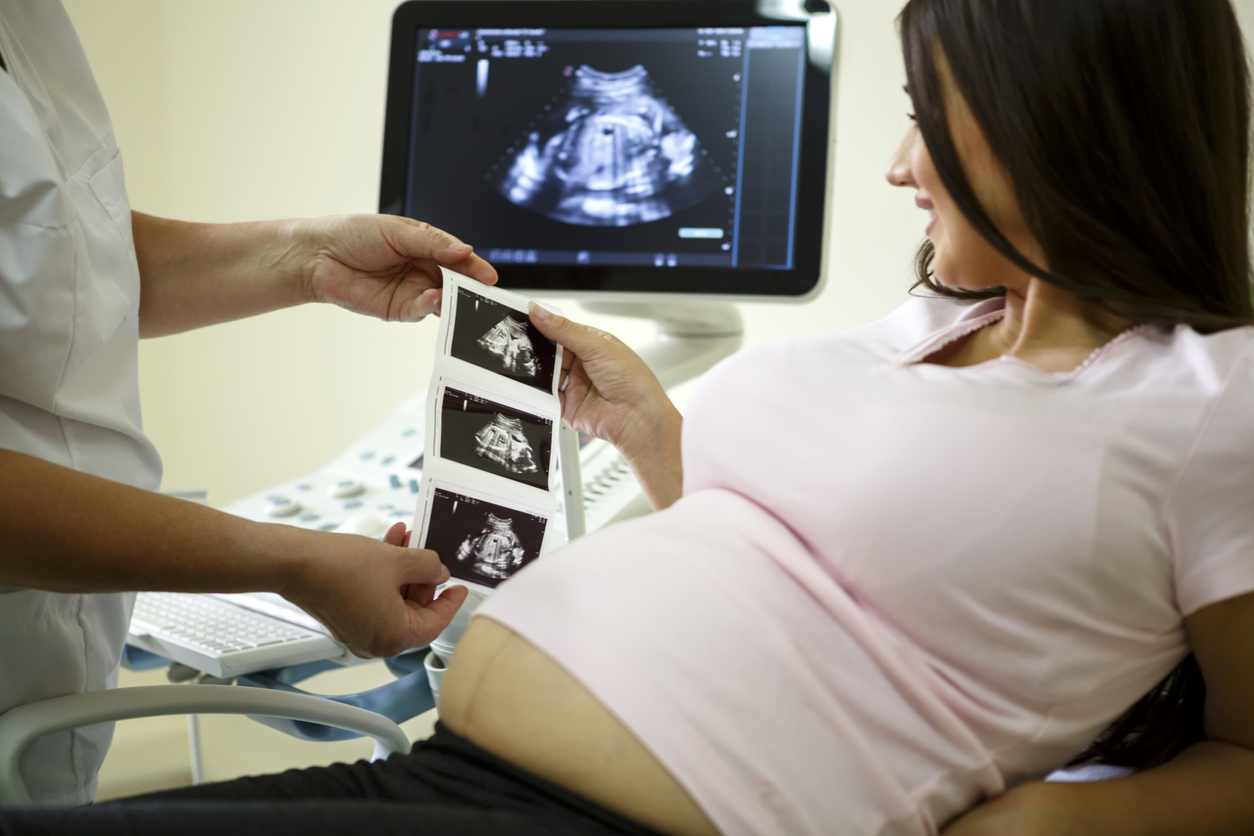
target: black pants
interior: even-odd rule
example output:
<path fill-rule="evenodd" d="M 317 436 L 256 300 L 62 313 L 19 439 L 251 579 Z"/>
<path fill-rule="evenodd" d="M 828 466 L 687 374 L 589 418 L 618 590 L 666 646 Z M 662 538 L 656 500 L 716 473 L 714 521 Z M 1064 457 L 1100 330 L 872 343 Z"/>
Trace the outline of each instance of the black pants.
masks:
<path fill-rule="evenodd" d="M 411 753 L 372 763 L 364 761 L 266 775 L 155 793 L 85 808 L 35 807 L 0 809 L 0 834 L 91 834 L 95 836 L 183 836 L 310 836 L 315 833 L 354 836 L 478 836 L 483 833 L 504 836 L 650 836 L 650 830 L 491 755 L 437 724 L 435 736 L 416 744 Z"/>

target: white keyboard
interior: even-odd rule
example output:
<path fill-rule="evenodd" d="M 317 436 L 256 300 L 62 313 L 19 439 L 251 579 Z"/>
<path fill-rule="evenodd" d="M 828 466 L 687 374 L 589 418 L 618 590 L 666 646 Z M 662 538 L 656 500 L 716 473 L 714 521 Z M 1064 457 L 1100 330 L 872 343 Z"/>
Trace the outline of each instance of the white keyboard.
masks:
<path fill-rule="evenodd" d="M 321 633 L 246 609 L 209 596 L 189 593 L 146 592 L 138 594 L 130 629 L 129 641 L 155 653 L 217 676 L 231 676 L 276 666 L 339 656 L 344 652 L 340 645 Z"/>

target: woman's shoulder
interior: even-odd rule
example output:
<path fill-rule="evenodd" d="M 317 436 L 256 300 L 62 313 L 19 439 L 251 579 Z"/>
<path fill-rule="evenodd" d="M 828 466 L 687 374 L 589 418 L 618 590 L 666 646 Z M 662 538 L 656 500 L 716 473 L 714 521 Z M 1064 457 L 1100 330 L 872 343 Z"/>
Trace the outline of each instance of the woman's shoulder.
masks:
<path fill-rule="evenodd" d="M 1254 517 L 1250 513 L 1250 498 L 1254 496 L 1254 373 L 1254 326 L 1201 335 L 1179 327 L 1170 337 L 1176 361 L 1187 376 L 1176 377 L 1194 384 L 1207 398 L 1202 417 L 1189 440 L 1187 456 L 1175 478 L 1162 511 L 1176 563 L 1177 597 L 1182 612 L 1187 615 L 1213 603 L 1254 590 L 1254 558 L 1250 550 L 1254 540 Z"/>
<path fill-rule="evenodd" d="M 1120 349 L 1130 361 L 1110 373 L 1144 387 L 1173 392 L 1181 402 L 1210 404 L 1200 413 L 1205 416 L 1220 405 L 1245 412 L 1247 421 L 1254 422 L 1254 326 L 1238 327 L 1212 333 L 1200 333 L 1185 324 L 1167 330 L 1143 326 L 1130 333 Z"/>
<path fill-rule="evenodd" d="M 1252 382 L 1244 380 L 1243 371 L 1248 372 L 1254 352 L 1254 325 L 1233 328 L 1206 334 L 1200 333 L 1188 326 L 1180 325 L 1162 335 L 1162 340 L 1171 346 L 1172 353 L 1179 363 L 1200 369 L 1204 368 L 1219 373 L 1239 385 Z"/>
<path fill-rule="evenodd" d="M 1209 334 L 1200 334 L 1184 326 L 1176 328 L 1170 339 L 1170 357 L 1180 374 L 1187 375 L 1211 403 L 1198 434 L 1215 435 L 1214 425 L 1227 415 L 1237 421 L 1243 431 L 1231 433 L 1228 439 L 1251 453 L 1250 465 L 1254 465 L 1254 433 L 1243 428 L 1254 427 L 1254 326 L 1235 328 Z"/>

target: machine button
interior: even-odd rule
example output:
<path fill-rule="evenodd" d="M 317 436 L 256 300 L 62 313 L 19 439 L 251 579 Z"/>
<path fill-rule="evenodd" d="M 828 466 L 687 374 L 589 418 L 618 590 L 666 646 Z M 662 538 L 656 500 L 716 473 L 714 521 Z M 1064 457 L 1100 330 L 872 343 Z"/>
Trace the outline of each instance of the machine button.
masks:
<path fill-rule="evenodd" d="M 365 461 L 369 461 L 375 456 L 375 452 L 369 450 L 361 452 L 359 455 L 360 460 Z"/>
<path fill-rule="evenodd" d="M 365 491 L 365 486 L 357 480 L 351 479 L 346 479 L 335 482 L 329 489 L 330 495 L 335 498 L 342 499 L 357 496 Z"/>
<path fill-rule="evenodd" d="M 321 516 L 317 513 L 312 512 L 301 515 L 298 521 L 305 523 L 310 523 L 318 520 Z"/>
<path fill-rule="evenodd" d="M 402 486 L 402 482 L 400 478 L 397 474 L 390 474 L 389 481 L 391 488 L 396 489 L 400 489 Z"/>
<path fill-rule="evenodd" d="M 395 462 L 395 456 L 389 455 L 380 460 L 379 463 L 382 466 L 389 466 Z"/>
<path fill-rule="evenodd" d="M 419 484 L 419 480 L 415 479 L 411 479 L 408 481 L 408 485 L 410 492 L 415 494 L 419 492 L 420 487 Z"/>
<path fill-rule="evenodd" d="M 288 497 L 279 495 L 274 495 L 267 497 L 265 509 L 267 516 L 277 518 L 287 517 L 298 513 L 301 509 L 300 504 Z"/>
<path fill-rule="evenodd" d="M 360 515 L 346 519 L 336 530 L 337 532 L 357 534 L 375 538 L 381 537 L 390 526 L 383 520 L 371 515 Z"/>
<path fill-rule="evenodd" d="M 352 501 L 345 502 L 342 507 L 346 510 L 353 510 L 362 507 L 363 503 L 358 500 L 350 500 Z"/>

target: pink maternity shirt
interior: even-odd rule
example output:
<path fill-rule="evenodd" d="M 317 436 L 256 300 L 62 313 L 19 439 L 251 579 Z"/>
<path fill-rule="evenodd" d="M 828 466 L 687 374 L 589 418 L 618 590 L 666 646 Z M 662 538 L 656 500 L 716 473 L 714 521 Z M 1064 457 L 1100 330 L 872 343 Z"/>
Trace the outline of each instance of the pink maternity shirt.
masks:
<path fill-rule="evenodd" d="M 1189 652 L 1181 618 L 1207 605 L 1254 590 L 1254 327 L 1203 336 L 1184 326 L 1165 333 L 1144 327 L 1119 336 L 1072 373 L 1051 374 L 1009 357 L 961 369 L 919 363 L 937 347 L 1001 316 L 1000 300 L 971 305 L 917 298 L 880 323 L 846 333 L 787 342 L 736 355 L 708 374 L 690 406 L 684 429 L 685 497 L 669 510 L 597 532 L 537 562 L 501 587 L 479 611 L 524 636 L 572 673 L 650 749 L 725 834 L 932 834 L 973 803 L 1062 765 L 1166 674 Z"/>

